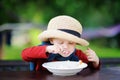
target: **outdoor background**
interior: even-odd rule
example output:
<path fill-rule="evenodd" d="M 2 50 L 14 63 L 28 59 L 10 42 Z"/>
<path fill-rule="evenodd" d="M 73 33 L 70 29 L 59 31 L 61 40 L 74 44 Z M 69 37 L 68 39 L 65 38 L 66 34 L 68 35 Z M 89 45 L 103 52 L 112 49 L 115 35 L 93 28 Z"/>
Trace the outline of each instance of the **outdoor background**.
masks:
<path fill-rule="evenodd" d="M 83 27 L 83 32 L 82 37 L 88 40 L 90 43 L 89 47 L 93 49 L 97 54 L 100 58 L 120 58 L 120 0 L 0 0 L 0 59 L 3 60 L 21 60 L 21 53 L 24 48 L 38 45 L 40 42 L 37 37 L 39 33 L 47 28 L 47 25 L 50 19 L 56 16 L 61 15 L 68 15 L 73 17 L 80 21 Z M 84 51 L 87 47 L 85 47 L 77 46 L 77 48 L 81 49 Z"/>

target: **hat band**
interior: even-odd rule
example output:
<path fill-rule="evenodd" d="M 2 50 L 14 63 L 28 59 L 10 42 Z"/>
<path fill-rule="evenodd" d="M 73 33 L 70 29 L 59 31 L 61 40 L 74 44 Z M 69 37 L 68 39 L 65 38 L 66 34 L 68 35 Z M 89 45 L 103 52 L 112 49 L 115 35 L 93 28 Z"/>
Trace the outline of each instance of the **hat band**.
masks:
<path fill-rule="evenodd" d="M 66 32 L 78 37 L 81 37 L 81 34 L 76 31 L 67 29 L 58 29 L 58 30 Z"/>

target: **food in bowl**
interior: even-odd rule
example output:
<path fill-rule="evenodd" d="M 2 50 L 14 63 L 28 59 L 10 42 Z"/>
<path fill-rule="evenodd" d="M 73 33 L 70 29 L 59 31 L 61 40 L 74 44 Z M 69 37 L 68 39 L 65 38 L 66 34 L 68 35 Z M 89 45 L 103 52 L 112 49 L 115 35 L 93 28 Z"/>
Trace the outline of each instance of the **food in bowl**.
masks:
<path fill-rule="evenodd" d="M 48 71 L 52 72 L 54 76 L 55 75 L 66 76 L 74 75 L 81 71 L 83 68 L 87 67 L 87 64 L 82 62 L 83 61 L 77 61 L 79 62 L 75 61 L 57 61 L 53 62 L 47 62 L 42 65 L 44 67 L 48 69 Z"/>

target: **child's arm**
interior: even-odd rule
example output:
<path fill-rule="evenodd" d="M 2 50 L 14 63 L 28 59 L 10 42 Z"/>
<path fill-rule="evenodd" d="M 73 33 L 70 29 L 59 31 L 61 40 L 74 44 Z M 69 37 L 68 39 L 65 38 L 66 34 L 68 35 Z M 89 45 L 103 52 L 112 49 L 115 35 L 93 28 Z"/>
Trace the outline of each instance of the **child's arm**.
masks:
<path fill-rule="evenodd" d="M 46 50 L 46 46 L 32 46 L 34 47 L 27 48 L 23 50 L 21 55 L 23 59 L 23 60 L 28 61 L 34 61 L 36 59 L 43 58 L 47 58 Z"/>
<path fill-rule="evenodd" d="M 88 60 L 88 61 L 93 62 L 93 65 L 96 69 L 99 65 L 99 59 L 95 52 L 96 51 L 91 50 L 93 49 L 88 48 L 85 52 L 87 56 Z"/>

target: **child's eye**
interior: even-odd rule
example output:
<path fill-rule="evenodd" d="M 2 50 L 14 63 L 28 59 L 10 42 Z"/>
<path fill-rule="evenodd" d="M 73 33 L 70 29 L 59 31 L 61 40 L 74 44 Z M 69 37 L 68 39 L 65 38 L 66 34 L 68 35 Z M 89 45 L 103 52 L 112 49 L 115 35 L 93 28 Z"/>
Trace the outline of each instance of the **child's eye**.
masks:
<path fill-rule="evenodd" d="M 73 42 L 69 42 L 69 44 L 73 44 Z"/>
<path fill-rule="evenodd" d="M 63 42 L 59 42 L 59 44 L 63 44 Z"/>

